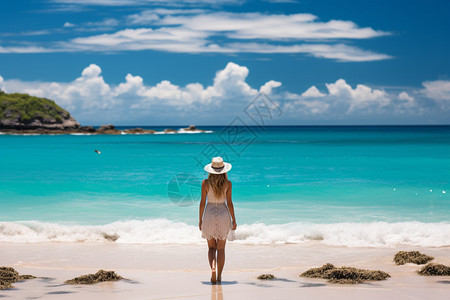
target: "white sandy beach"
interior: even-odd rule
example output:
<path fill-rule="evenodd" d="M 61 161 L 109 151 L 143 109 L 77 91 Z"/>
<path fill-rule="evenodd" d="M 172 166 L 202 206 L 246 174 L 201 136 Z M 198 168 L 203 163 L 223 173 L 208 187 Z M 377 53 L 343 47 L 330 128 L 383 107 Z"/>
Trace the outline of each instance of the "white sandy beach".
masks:
<path fill-rule="evenodd" d="M 415 274 L 422 267 L 411 264 L 396 266 L 392 260 L 395 253 L 400 250 L 417 250 L 435 257 L 435 262 L 450 265 L 450 247 L 429 248 L 411 247 L 385 248 L 356 248 L 323 246 L 317 241 L 304 244 L 261 246 L 227 244 L 226 262 L 222 285 L 210 285 L 209 280 L 209 270 L 206 245 L 168 245 L 69 243 L 48 243 L 28 244 L 0 243 L 0 265 L 14 267 L 21 274 L 32 274 L 39 278 L 13 284 L 16 289 L 0 291 L 0 296 L 12 299 L 60 299 L 63 294 L 65 299 L 165 299 L 285 299 L 300 298 L 323 299 L 327 298 L 342 299 L 445 299 L 450 291 L 450 277 L 426 277 Z M 338 266 L 344 265 L 368 269 L 378 269 L 388 272 L 392 277 L 384 281 L 353 285 L 338 285 L 328 283 L 324 280 L 297 277 L 310 267 L 320 266 L 328 262 Z M 113 270 L 129 280 L 104 283 L 88 286 L 75 286 L 63 284 L 65 280 L 87 273 L 94 273 L 100 269 Z M 262 273 L 273 273 L 278 280 L 262 281 L 255 278 Z"/>

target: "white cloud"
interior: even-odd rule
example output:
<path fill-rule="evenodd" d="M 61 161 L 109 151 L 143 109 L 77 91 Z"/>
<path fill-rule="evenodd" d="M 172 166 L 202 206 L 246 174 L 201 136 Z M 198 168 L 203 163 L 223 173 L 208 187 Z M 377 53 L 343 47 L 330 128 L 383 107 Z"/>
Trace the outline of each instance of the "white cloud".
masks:
<path fill-rule="evenodd" d="M 0 90 L 4 92 L 7 92 L 3 86 L 4 79 L 1 75 L 0 78 Z"/>
<path fill-rule="evenodd" d="M 286 92 L 283 97 L 289 101 L 289 108 L 293 113 L 298 112 L 304 115 L 308 115 L 327 114 L 339 118 L 359 114 L 375 114 L 383 112 L 383 109 L 390 107 L 394 112 L 397 108 L 392 105 L 391 101 L 393 97 L 383 90 L 377 89 L 373 89 L 365 85 L 359 84 L 354 89 L 343 79 L 339 79 L 333 83 L 326 83 L 327 92 L 321 92 L 316 86 L 312 86 L 300 95 L 292 92 Z"/>
<path fill-rule="evenodd" d="M 268 95 L 272 94 L 272 90 L 275 88 L 279 87 L 283 84 L 282 83 L 277 81 L 271 80 L 267 82 L 260 88 L 260 92 L 265 94 Z"/>
<path fill-rule="evenodd" d="M 323 22 L 317 21 L 317 16 L 310 14 L 273 15 L 258 13 L 211 13 L 209 14 L 200 14 L 192 16 L 168 16 L 158 21 L 157 24 L 168 25 L 178 25 L 198 31 L 210 31 L 219 32 L 231 38 L 242 39 L 292 40 L 335 39 L 364 39 L 376 37 L 388 34 L 388 33 L 374 30 L 368 27 L 364 28 L 360 28 L 354 23 L 350 21 L 332 20 L 328 22 Z"/>
<path fill-rule="evenodd" d="M 236 0 L 50 0 L 50 2 L 60 4 L 74 6 L 72 5 L 89 6 L 134 6 L 157 5 L 178 6 L 185 5 L 205 5 L 209 4 L 214 5 L 232 3 L 239 2 Z"/>
<path fill-rule="evenodd" d="M 412 102 L 414 101 L 414 97 L 410 96 L 407 92 L 403 91 L 399 93 L 398 97 L 400 100 L 404 100 L 407 101 Z"/>
<path fill-rule="evenodd" d="M 63 26 L 63 27 L 68 28 L 75 27 L 75 24 L 69 22 L 65 22 Z"/>
<path fill-rule="evenodd" d="M 151 10 L 147 10 L 142 12 L 138 14 L 134 14 L 127 17 L 128 23 L 132 24 L 133 25 L 144 25 L 152 23 L 157 20 L 159 19 L 159 18 L 158 14 Z"/>
<path fill-rule="evenodd" d="M 429 81 L 423 82 L 424 89 L 420 90 L 425 96 L 438 102 L 450 102 L 450 81 L 444 80 L 438 80 L 436 81 Z"/>
<path fill-rule="evenodd" d="M 384 60 L 392 57 L 384 54 L 379 54 L 364 50 L 354 47 L 341 44 L 316 44 L 294 45 L 289 46 L 257 43 L 234 43 L 219 45 L 208 42 L 208 33 L 201 31 L 195 31 L 188 28 L 176 27 L 163 27 L 156 29 L 145 28 L 133 29 L 128 29 L 109 34 L 104 34 L 87 37 L 75 38 L 68 43 L 62 44 L 62 48 L 73 50 L 97 51 L 154 50 L 173 52 L 204 53 L 236 53 L 240 52 L 255 53 L 302 53 L 309 54 L 315 57 L 333 59 L 340 61 L 355 61 L 353 62 Z"/>
<path fill-rule="evenodd" d="M 195 123 L 202 122 L 210 124 L 226 123 L 239 114 L 246 105 L 260 92 L 270 95 L 271 99 L 279 104 L 286 118 L 291 118 L 292 122 L 313 120 L 355 120 L 370 121 L 377 117 L 395 121 L 401 116 L 416 120 L 418 116 L 435 116 L 437 112 L 441 118 L 445 118 L 445 109 L 449 108 L 449 92 L 446 82 L 423 82 L 427 90 L 411 89 L 407 91 L 389 93 L 382 89 L 373 88 L 359 83 L 354 88 L 343 79 L 325 85 L 326 89 L 320 90 L 314 85 L 301 94 L 280 90 L 281 82 L 269 80 L 257 89 L 247 83 L 249 68 L 231 62 L 215 74 L 212 85 L 206 86 L 195 81 L 182 86 L 167 80 L 163 80 L 153 85 L 147 85 L 142 77 L 137 75 L 127 74 L 123 82 L 115 84 L 105 82 L 101 68 L 95 64 L 91 64 L 82 71 L 80 76 L 71 82 L 49 82 L 6 80 L 0 76 L 0 88 L 9 92 L 22 92 L 55 100 L 60 105 L 71 112 L 82 124 L 116 123 L 129 124 L 144 124 L 149 120 L 154 123 Z M 415 98 L 427 92 L 437 100 L 437 106 L 427 106 L 425 102 Z M 413 98 L 409 93 L 415 94 Z"/>
<path fill-rule="evenodd" d="M 143 77 L 127 74 L 124 82 L 114 85 L 106 83 L 101 75 L 102 71 L 98 65 L 91 64 L 82 71 L 81 76 L 69 83 L 57 82 L 27 82 L 16 80 L 6 80 L 3 84 L 12 92 L 22 92 L 37 96 L 50 98 L 69 111 L 83 123 L 111 122 L 115 120 L 124 121 L 135 116 L 160 117 L 173 117 L 175 111 L 182 113 L 214 110 L 220 108 L 225 111 L 235 106 L 250 101 L 259 91 L 251 87 L 245 82 L 249 72 L 248 68 L 229 62 L 225 68 L 217 72 L 212 85 L 205 87 L 199 83 L 190 83 L 183 87 L 164 80 L 153 86 L 145 86 Z M 281 84 L 272 80 L 262 85 L 261 90 L 277 87 Z M 226 102 L 226 106 L 221 105 Z"/>
<path fill-rule="evenodd" d="M 185 53 L 258 53 L 264 54 L 283 53 L 297 53 L 344 62 L 358 62 L 384 60 L 393 58 L 387 54 L 377 53 L 347 44 L 348 39 L 368 39 L 389 34 L 366 26 L 362 28 L 350 21 L 332 20 L 325 22 L 319 21 L 317 16 L 310 14 L 282 14 L 213 12 L 201 9 L 160 9 L 145 10 L 138 14 L 129 15 L 124 22 L 117 19 L 108 18 L 97 22 L 87 22 L 77 27 L 77 31 L 108 31 L 126 23 L 131 27 L 142 26 L 141 28 L 128 28 L 109 33 L 79 37 L 66 41 L 61 41 L 43 46 L 32 43 L 25 47 L 21 45 L 5 45 L 0 49 L 0 53 L 64 52 L 85 51 L 101 52 L 122 51 L 141 51 L 148 50 Z"/>
<path fill-rule="evenodd" d="M 379 108 L 390 104 L 390 98 L 387 93 L 383 90 L 373 89 L 365 85 L 358 84 L 354 90 L 344 79 L 339 79 L 334 83 L 326 84 L 328 91 L 328 95 L 335 98 L 340 99 L 349 100 L 350 104 L 348 110 L 348 112 L 359 109 L 366 109 L 370 107 Z"/>
<path fill-rule="evenodd" d="M 143 78 L 139 76 L 134 76 L 131 74 L 127 74 L 125 78 L 126 81 L 123 83 L 121 83 L 115 88 L 114 93 L 115 96 L 126 95 L 126 94 L 133 95 L 141 95 L 143 94 L 145 89 L 144 86 L 143 82 Z"/>
<path fill-rule="evenodd" d="M 102 20 L 94 22 L 88 22 L 84 23 L 85 26 L 101 28 L 109 28 L 117 26 L 120 24 L 119 20 L 118 20 L 114 18 L 106 18 Z"/>
<path fill-rule="evenodd" d="M 301 96 L 307 98 L 320 98 L 325 96 L 325 94 L 321 93 L 317 88 L 316 86 L 311 86 L 310 88 L 303 93 L 302 94 Z"/>
<path fill-rule="evenodd" d="M 0 46 L 0 53 L 45 53 L 54 52 L 58 50 L 35 46 L 5 46 L 7 47 Z"/>
<path fill-rule="evenodd" d="M 130 15 L 127 18 L 127 22 L 132 25 L 144 25 L 153 24 L 157 22 L 154 22 L 165 16 L 172 15 L 189 15 L 204 14 L 209 12 L 203 9 L 174 9 L 158 8 L 156 9 L 152 9 L 144 10 L 139 13 Z"/>
<path fill-rule="evenodd" d="M 70 48 L 70 47 L 81 50 L 96 51 L 112 51 L 135 50 L 160 50 L 174 52 L 203 52 L 205 33 L 190 31 L 180 28 L 162 28 L 153 30 L 149 28 L 141 28 L 139 29 L 127 29 L 111 34 L 105 34 L 74 39 L 62 47 Z"/>

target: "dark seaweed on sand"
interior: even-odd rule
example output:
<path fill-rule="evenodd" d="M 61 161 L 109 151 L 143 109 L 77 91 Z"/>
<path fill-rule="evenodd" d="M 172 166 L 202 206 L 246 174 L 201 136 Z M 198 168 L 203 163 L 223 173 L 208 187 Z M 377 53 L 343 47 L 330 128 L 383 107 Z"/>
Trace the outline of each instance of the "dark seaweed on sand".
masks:
<path fill-rule="evenodd" d="M 312 268 L 306 271 L 299 276 L 305 277 L 316 278 L 325 278 L 324 275 L 327 271 L 329 271 L 333 269 L 335 269 L 335 267 L 333 264 L 329 263 L 328 263 L 318 268 Z"/>
<path fill-rule="evenodd" d="M 29 275 L 20 275 L 14 268 L 8 267 L 0 267 L 0 290 L 5 289 L 13 288 L 12 282 L 13 283 L 24 280 L 36 278 L 35 276 Z"/>
<path fill-rule="evenodd" d="M 428 264 L 424 266 L 421 270 L 418 271 L 418 274 L 426 276 L 450 276 L 450 266 L 446 266 L 442 264 L 432 263 L 428 263 Z"/>
<path fill-rule="evenodd" d="M 418 251 L 400 251 L 394 255 L 394 262 L 398 265 L 402 265 L 406 263 L 423 264 L 425 264 L 434 259 L 434 257 L 429 256 Z"/>
<path fill-rule="evenodd" d="M 66 284 L 94 284 L 100 282 L 111 281 L 115 281 L 123 279 L 124 278 L 118 275 L 113 271 L 111 271 L 99 270 L 97 273 L 84 275 L 65 281 Z"/>
<path fill-rule="evenodd" d="M 347 284 L 352 284 L 361 283 L 365 281 L 373 281 L 384 280 L 391 276 L 387 273 L 379 270 L 371 270 L 359 269 L 351 267 L 344 267 L 336 268 L 333 264 L 328 263 L 319 268 L 312 268 L 299 275 L 303 277 L 328 279 L 328 281 L 332 283 Z"/>
<path fill-rule="evenodd" d="M 275 279 L 275 276 L 272 274 L 262 274 L 258 276 L 257 279 L 264 280 L 268 280 Z"/>

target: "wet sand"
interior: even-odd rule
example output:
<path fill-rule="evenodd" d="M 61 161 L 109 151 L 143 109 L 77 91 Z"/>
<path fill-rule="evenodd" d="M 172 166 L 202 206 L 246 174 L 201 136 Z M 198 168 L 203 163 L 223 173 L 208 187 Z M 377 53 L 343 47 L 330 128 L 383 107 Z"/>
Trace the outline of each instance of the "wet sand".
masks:
<path fill-rule="evenodd" d="M 0 297 L 15 299 L 35 298 L 44 299 L 59 299 L 58 295 L 64 295 L 64 299 L 97 299 L 101 297 L 108 299 L 166 299 L 171 298 L 194 299 L 289 299 L 303 297 L 345 299 L 426 299 L 444 299 L 450 291 L 450 276 L 432 277 L 419 276 L 416 272 L 422 266 L 410 264 L 398 266 L 392 261 L 395 253 L 400 250 L 410 251 L 417 250 L 435 257 L 434 262 L 450 265 L 450 247 L 429 248 L 413 247 L 381 248 L 355 248 L 322 246 L 319 241 L 303 244 L 261 246 L 241 245 L 231 243 L 227 244 L 226 263 L 221 285 L 212 285 L 209 281 L 209 270 L 206 245 L 168 245 L 69 243 L 50 243 L 28 244 L 0 243 L 0 266 L 12 266 L 22 274 L 32 274 L 39 278 L 21 282 L 14 283 L 15 289 L 0 291 Z M 312 267 L 318 267 L 328 262 L 340 267 L 344 265 L 367 269 L 379 269 L 389 273 L 392 277 L 386 280 L 354 285 L 343 285 L 331 284 L 321 279 L 302 278 L 297 275 Z M 113 270 L 128 280 L 113 282 L 106 282 L 88 286 L 63 284 L 65 280 L 85 274 L 94 273 L 100 269 Z M 276 276 L 276 280 L 262 281 L 255 278 L 262 273 L 270 273 Z"/>

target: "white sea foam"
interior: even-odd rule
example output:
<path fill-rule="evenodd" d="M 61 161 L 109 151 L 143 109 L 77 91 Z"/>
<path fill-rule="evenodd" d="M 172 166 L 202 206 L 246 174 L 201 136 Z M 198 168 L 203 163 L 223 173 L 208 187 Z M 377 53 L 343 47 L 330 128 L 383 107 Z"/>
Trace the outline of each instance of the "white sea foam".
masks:
<path fill-rule="evenodd" d="M 179 133 L 195 134 L 198 133 L 211 133 L 214 131 L 208 130 L 204 130 L 206 131 L 200 130 L 190 130 L 180 129 L 176 132 Z"/>
<path fill-rule="evenodd" d="M 317 240 L 326 245 L 335 246 L 362 247 L 393 247 L 397 245 L 403 245 L 433 247 L 450 246 L 450 223 L 445 222 L 437 223 L 408 222 L 390 223 L 383 222 L 357 223 L 312 224 L 297 222 L 293 223 L 268 225 L 261 223 L 239 225 L 235 233 L 236 237 L 234 243 L 245 244 L 277 244 L 302 243 L 313 240 Z M 79 225 L 66 225 L 33 221 L 21 222 L 0 222 L 0 242 L 25 243 L 48 242 L 105 242 L 157 244 L 195 244 L 204 243 L 197 226 L 165 219 L 151 219 L 149 220 L 136 220 L 120 221 L 104 225 L 95 226 Z"/>
<path fill-rule="evenodd" d="M 153 134 L 172 134 L 181 133 L 192 134 L 207 133 L 211 133 L 214 131 L 210 130 L 203 131 L 201 130 L 188 130 L 180 129 L 175 132 L 170 131 L 172 132 L 158 131 Z"/>

